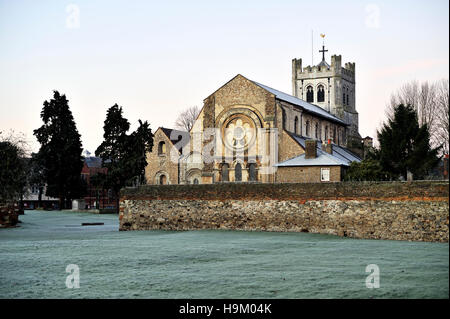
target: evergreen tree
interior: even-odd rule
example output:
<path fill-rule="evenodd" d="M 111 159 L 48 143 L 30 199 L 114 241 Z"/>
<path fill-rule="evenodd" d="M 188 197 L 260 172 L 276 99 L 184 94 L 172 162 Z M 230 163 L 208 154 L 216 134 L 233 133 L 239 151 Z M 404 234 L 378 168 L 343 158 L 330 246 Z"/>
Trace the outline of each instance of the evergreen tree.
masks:
<path fill-rule="evenodd" d="M 394 110 L 394 114 L 377 134 L 380 145 L 379 157 L 382 168 L 390 175 L 390 178 L 397 178 L 401 176 L 406 179 L 408 171 L 413 173 L 414 178 L 419 179 L 424 177 L 426 173 L 438 163 L 439 159 L 437 156 L 439 148 L 432 149 L 430 146 L 430 136 L 428 127 L 426 124 L 419 126 L 418 120 L 416 112 L 412 106 L 400 104 Z"/>
<path fill-rule="evenodd" d="M 34 130 L 34 134 L 41 145 L 38 155 L 43 167 L 43 172 L 47 186 L 46 195 L 59 198 L 60 203 L 59 208 L 66 208 L 67 201 L 81 197 L 85 191 L 81 179 L 81 172 L 83 164 L 82 153 L 82 143 L 65 95 L 60 95 L 59 91 L 54 91 L 53 99 L 44 102 L 44 106 L 41 112 L 41 117 L 44 123 L 39 129 Z"/>
<path fill-rule="evenodd" d="M 387 174 L 383 170 L 378 160 L 372 158 L 368 158 L 360 162 L 352 162 L 350 166 L 346 172 L 343 180 L 350 181 L 380 181 L 385 179 Z"/>
<path fill-rule="evenodd" d="M 112 189 L 116 200 L 116 207 L 118 208 L 120 189 L 130 183 L 137 181 L 143 183 L 143 174 L 146 164 L 146 153 L 151 151 L 153 146 L 153 135 L 147 121 L 143 123 L 139 119 L 139 126 L 137 130 L 131 134 L 127 135 L 130 125 L 127 119 L 124 118 L 122 108 L 116 104 L 108 109 L 106 119 L 104 123 L 104 140 L 94 153 L 102 159 L 103 166 L 107 168 L 107 174 L 99 174 L 94 178 L 97 184 L 101 183 L 104 189 Z"/>
<path fill-rule="evenodd" d="M 0 141 L 0 203 L 6 203 L 20 199 L 26 185 L 26 166 L 22 150 L 15 144 L 9 141 Z"/>

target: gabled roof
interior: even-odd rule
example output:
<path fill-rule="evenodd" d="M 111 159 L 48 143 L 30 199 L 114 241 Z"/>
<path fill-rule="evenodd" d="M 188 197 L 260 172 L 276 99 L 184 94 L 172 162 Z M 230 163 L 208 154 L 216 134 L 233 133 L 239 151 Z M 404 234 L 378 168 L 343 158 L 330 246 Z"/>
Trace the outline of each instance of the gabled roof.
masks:
<path fill-rule="evenodd" d="M 307 112 L 312 113 L 321 117 L 340 124 L 343 125 L 349 125 L 337 117 L 329 113 L 320 107 L 313 104 L 307 102 L 296 97 L 264 85 L 254 81 L 251 82 L 275 95 L 276 98 L 280 100 L 285 101 L 294 105 L 299 106 Z"/>
<path fill-rule="evenodd" d="M 189 132 L 178 130 L 168 128 L 160 127 L 159 129 L 163 130 L 162 131 L 172 143 L 174 145 L 178 143 L 179 141 L 183 140 L 181 147 L 183 147 L 188 143 L 190 139 L 190 135 Z"/>
<path fill-rule="evenodd" d="M 214 94 L 233 80 L 238 77 L 242 77 L 247 80 L 253 83 L 259 87 L 267 91 L 272 94 L 278 99 L 292 104 L 300 107 L 305 111 L 337 123 L 343 125 L 349 125 L 342 120 L 335 116 L 329 113 L 320 107 L 316 105 L 307 102 L 296 97 L 283 92 L 277 90 L 270 87 L 249 79 L 244 76 L 240 74 L 238 74 L 208 96 L 209 97 Z"/>
<path fill-rule="evenodd" d="M 318 141 L 317 146 L 317 157 L 312 159 L 305 159 L 305 154 L 303 154 L 293 158 L 277 164 L 275 166 L 279 167 L 298 166 L 350 166 L 351 162 L 355 161 L 360 162 L 361 160 L 359 157 L 347 149 L 341 146 L 332 143 L 332 155 L 322 150 L 320 141 Z M 299 145 L 305 148 L 306 140 L 312 139 L 305 137 L 301 136 L 287 132 Z"/>
<path fill-rule="evenodd" d="M 312 159 L 306 159 L 304 154 L 301 155 L 277 164 L 275 166 L 279 167 L 300 166 L 349 166 L 346 161 L 343 161 L 337 157 L 331 155 L 321 150 L 317 150 L 317 157 Z"/>
<path fill-rule="evenodd" d="M 85 157 L 84 162 L 85 160 L 86 165 L 90 168 L 101 168 L 102 166 L 102 159 L 99 157 Z"/>
<path fill-rule="evenodd" d="M 85 157 L 84 160 L 88 168 L 102 168 L 102 158 L 100 157 L 88 156 L 90 157 Z M 105 162 L 105 163 L 109 163 L 111 162 L 108 158 Z"/>

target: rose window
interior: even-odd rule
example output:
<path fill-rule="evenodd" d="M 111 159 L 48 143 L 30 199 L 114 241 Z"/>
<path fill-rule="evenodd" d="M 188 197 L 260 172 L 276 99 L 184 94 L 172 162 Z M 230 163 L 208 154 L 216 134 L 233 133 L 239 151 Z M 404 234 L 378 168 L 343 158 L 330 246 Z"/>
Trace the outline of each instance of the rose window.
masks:
<path fill-rule="evenodd" d="M 253 127 L 249 121 L 245 119 L 237 118 L 230 121 L 227 126 L 225 130 L 225 141 L 228 146 L 234 149 L 242 149 L 248 147 L 249 143 L 253 140 L 255 136 Z"/>

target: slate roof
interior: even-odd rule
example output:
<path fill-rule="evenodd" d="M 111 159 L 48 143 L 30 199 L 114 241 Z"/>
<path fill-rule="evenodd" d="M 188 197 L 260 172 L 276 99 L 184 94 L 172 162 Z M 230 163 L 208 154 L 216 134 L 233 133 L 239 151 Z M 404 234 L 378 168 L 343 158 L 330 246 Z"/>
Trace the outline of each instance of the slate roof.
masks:
<path fill-rule="evenodd" d="M 253 83 L 275 95 L 277 99 L 282 100 L 295 105 L 299 106 L 307 112 L 312 113 L 321 117 L 340 124 L 343 125 L 349 125 L 337 117 L 329 113 L 320 107 L 313 104 L 307 102 L 296 97 L 280 91 L 254 81 L 252 81 Z"/>
<path fill-rule="evenodd" d="M 341 159 L 321 150 L 317 152 L 317 157 L 313 159 L 306 159 L 304 154 L 301 155 L 277 164 L 274 166 L 278 167 L 301 166 L 350 166 L 346 161 L 342 161 Z"/>
<path fill-rule="evenodd" d="M 190 135 L 189 132 L 178 130 L 168 128 L 160 127 L 160 128 L 164 133 L 170 140 L 174 145 L 178 143 L 179 141 L 183 139 L 183 143 L 179 146 L 183 147 L 187 144 L 188 144 L 190 139 Z"/>
<path fill-rule="evenodd" d="M 99 157 L 85 157 L 85 160 L 84 158 L 86 165 L 90 168 L 101 168 L 102 166 L 102 159 Z"/>
<path fill-rule="evenodd" d="M 323 60 L 316 66 L 323 67 L 327 67 L 325 68 L 330 69 L 330 65 L 324 60 Z"/>
<path fill-rule="evenodd" d="M 317 146 L 317 157 L 312 159 L 305 159 L 305 154 L 303 154 L 293 158 L 277 164 L 275 166 L 279 167 L 300 166 L 350 166 L 351 162 L 355 161 L 360 162 L 361 160 L 359 157 L 347 149 L 341 146 L 332 143 L 332 155 L 322 150 L 320 141 L 318 141 Z M 309 138 L 293 134 L 288 132 L 289 135 L 299 144 L 304 148 L 306 143 L 305 141 L 312 138 Z"/>

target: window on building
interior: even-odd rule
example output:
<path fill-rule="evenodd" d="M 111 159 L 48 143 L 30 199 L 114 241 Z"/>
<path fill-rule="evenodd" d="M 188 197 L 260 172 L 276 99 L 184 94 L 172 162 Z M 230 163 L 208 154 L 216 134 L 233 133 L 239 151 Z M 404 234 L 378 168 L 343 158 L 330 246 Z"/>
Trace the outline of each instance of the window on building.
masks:
<path fill-rule="evenodd" d="M 330 169 L 328 168 L 321 168 L 321 181 L 323 182 L 330 181 Z"/>
<path fill-rule="evenodd" d="M 282 125 L 285 130 L 286 128 L 286 113 L 284 109 L 282 107 Z"/>
<path fill-rule="evenodd" d="M 223 163 L 221 169 L 221 180 L 224 181 L 229 181 L 229 165 L 227 163 Z"/>
<path fill-rule="evenodd" d="M 333 138 L 332 136 L 333 140 L 334 144 L 336 141 L 336 127 L 334 127 L 333 130 Z"/>
<path fill-rule="evenodd" d="M 306 135 L 307 136 L 309 137 L 310 133 L 310 125 L 309 121 L 306 121 L 306 129 L 305 127 L 306 133 L 305 131 Z"/>
<path fill-rule="evenodd" d="M 199 184 L 199 180 L 196 178 L 194 178 L 193 183 L 194 184 Z"/>
<path fill-rule="evenodd" d="M 324 87 L 323 85 L 319 85 L 317 95 L 317 101 L 320 102 L 324 102 L 325 98 L 324 99 L 325 95 Z"/>
<path fill-rule="evenodd" d="M 161 175 L 159 178 L 160 185 L 165 185 L 167 183 L 167 179 L 165 175 Z"/>
<path fill-rule="evenodd" d="M 294 120 L 294 133 L 297 134 L 298 134 L 298 117 L 296 116 Z"/>
<path fill-rule="evenodd" d="M 249 181 L 257 181 L 256 166 L 256 164 L 254 163 L 250 163 L 248 168 L 249 170 Z"/>
<path fill-rule="evenodd" d="M 308 86 L 307 89 L 307 102 L 311 103 L 314 102 L 314 90 L 312 86 Z"/>
<path fill-rule="evenodd" d="M 346 105 L 349 105 L 349 90 L 350 89 L 346 88 Z"/>
<path fill-rule="evenodd" d="M 235 166 L 235 181 L 242 181 L 242 167 L 240 163 L 237 163 Z"/>
<path fill-rule="evenodd" d="M 317 122 L 315 125 L 315 138 L 318 139 L 319 139 L 319 126 Z"/>
<path fill-rule="evenodd" d="M 325 129 L 325 137 L 324 135 L 325 142 L 328 138 L 328 126 L 326 126 Z"/>
<path fill-rule="evenodd" d="M 346 95 L 344 91 L 343 96 L 343 105 L 347 104 L 346 103 Z"/>
<path fill-rule="evenodd" d="M 164 141 L 160 141 L 162 142 L 159 142 L 158 147 L 158 155 L 165 154 L 166 152 L 166 145 Z"/>

